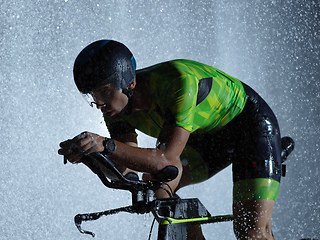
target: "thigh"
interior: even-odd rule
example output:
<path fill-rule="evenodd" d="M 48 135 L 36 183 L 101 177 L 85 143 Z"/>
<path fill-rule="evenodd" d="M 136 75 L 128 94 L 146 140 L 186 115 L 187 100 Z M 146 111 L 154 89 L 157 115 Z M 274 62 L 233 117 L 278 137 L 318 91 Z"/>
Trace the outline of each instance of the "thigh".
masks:
<path fill-rule="evenodd" d="M 233 161 L 233 182 L 234 180 L 233 195 L 234 229 L 238 239 L 273 239 L 271 231 L 271 218 L 274 205 L 279 191 L 281 172 L 281 138 L 278 123 L 275 116 L 269 106 L 253 90 L 246 87 L 246 92 L 249 94 L 245 109 L 238 119 L 237 130 L 239 134 L 238 144 L 237 144 Z"/>
<path fill-rule="evenodd" d="M 245 140 L 249 146 L 244 146 L 239 150 L 237 152 L 236 157 L 233 161 L 233 179 L 234 183 L 233 192 L 233 203 L 253 200 L 268 199 L 276 201 L 280 186 L 281 170 L 281 154 L 279 146 L 281 146 L 280 141 L 280 135 L 271 135 L 269 136 L 265 136 L 253 137 L 252 140 Z"/>
<path fill-rule="evenodd" d="M 179 186 L 179 188 L 192 184 L 199 183 L 204 181 L 208 179 L 209 177 L 208 167 L 204 159 L 201 154 L 188 144 L 187 144 L 180 157 L 183 169 L 182 177 Z"/>
<path fill-rule="evenodd" d="M 207 178 L 210 178 L 216 174 L 230 165 L 234 156 L 235 147 L 236 143 L 236 138 L 234 134 L 234 124 L 229 123 L 217 132 L 213 133 L 203 134 L 199 134 L 191 135 L 187 144 L 196 151 L 197 151 L 205 163 L 205 165 L 207 168 Z"/>
<path fill-rule="evenodd" d="M 183 173 L 181 186 L 197 183 L 204 181 L 208 179 L 225 168 L 231 164 L 234 148 L 234 144 L 231 144 L 230 138 L 231 134 L 229 133 L 230 129 L 229 128 L 225 128 L 214 134 L 198 134 L 190 135 L 188 142 L 185 148 L 180 157 L 183 167 Z"/>
<path fill-rule="evenodd" d="M 281 139 L 280 132 L 277 120 L 274 114 L 268 105 L 264 102 L 262 98 L 251 89 L 250 98 L 249 96 L 244 111 L 237 120 L 238 143 L 236 146 L 233 162 L 234 199 L 234 202 L 252 200 L 267 199 L 276 200 L 280 182 L 282 166 L 281 159 Z"/>

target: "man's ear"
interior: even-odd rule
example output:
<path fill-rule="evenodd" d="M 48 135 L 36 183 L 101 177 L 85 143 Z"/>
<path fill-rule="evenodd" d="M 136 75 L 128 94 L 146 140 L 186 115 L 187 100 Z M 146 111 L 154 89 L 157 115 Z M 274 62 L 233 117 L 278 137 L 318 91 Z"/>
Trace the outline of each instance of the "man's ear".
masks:
<path fill-rule="evenodd" d="M 136 84 L 136 77 L 131 84 L 126 88 L 129 90 L 133 90 L 135 88 Z"/>

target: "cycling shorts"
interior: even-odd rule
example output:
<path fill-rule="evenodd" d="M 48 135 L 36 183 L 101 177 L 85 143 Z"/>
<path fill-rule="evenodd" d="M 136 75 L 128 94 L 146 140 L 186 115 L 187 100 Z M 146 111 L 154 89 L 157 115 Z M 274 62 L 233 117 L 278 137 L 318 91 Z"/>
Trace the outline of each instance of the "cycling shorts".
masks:
<path fill-rule="evenodd" d="M 243 111 L 220 130 L 213 134 L 191 134 L 185 151 L 181 157 L 183 164 L 185 159 L 189 159 L 188 163 L 192 174 L 194 183 L 203 181 L 211 177 L 223 169 L 232 164 L 233 178 L 234 185 L 233 194 L 233 202 L 261 199 L 269 199 L 276 200 L 279 188 L 281 175 L 281 141 L 280 132 L 277 120 L 273 112 L 267 104 L 255 91 L 245 84 L 243 84 L 247 97 L 247 101 Z M 196 158 L 196 161 L 191 160 Z"/>

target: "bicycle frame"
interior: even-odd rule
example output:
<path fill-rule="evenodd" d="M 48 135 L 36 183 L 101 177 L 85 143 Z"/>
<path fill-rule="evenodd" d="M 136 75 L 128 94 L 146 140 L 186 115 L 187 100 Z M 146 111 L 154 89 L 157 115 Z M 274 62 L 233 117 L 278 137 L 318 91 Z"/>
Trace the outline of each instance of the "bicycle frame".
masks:
<path fill-rule="evenodd" d="M 200 201 L 198 198 L 184 199 L 176 198 L 174 199 L 167 199 L 157 200 L 158 203 L 157 210 L 161 215 L 166 216 L 166 219 L 157 219 L 159 224 L 158 233 L 158 240 L 187 240 L 187 231 L 189 226 L 192 225 L 206 224 L 208 223 L 221 222 L 232 221 L 233 218 L 232 215 L 228 215 L 212 216 Z"/>

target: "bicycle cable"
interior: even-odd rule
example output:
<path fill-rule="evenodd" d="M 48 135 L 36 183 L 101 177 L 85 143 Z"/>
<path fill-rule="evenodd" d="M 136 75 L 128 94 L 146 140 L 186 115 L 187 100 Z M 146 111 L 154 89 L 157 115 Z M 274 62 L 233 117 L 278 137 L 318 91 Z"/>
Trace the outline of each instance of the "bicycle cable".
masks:
<path fill-rule="evenodd" d="M 169 184 L 164 182 L 163 184 L 167 186 L 169 189 L 169 190 L 161 186 L 158 188 L 164 190 L 165 192 L 166 190 L 166 192 L 169 196 L 169 198 L 173 198 L 173 196 L 174 194 L 172 189 Z"/>
<path fill-rule="evenodd" d="M 163 184 L 167 186 L 169 189 L 169 190 L 165 188 L 160 186 L 161 187 L 158 189 L 162 189 L 162 190 L 166 191 L 166 192 L 169 196 L 169 198 L 173 198 L 173 196 L 174 194 L 172 189 L 168 183 L 164 182 Z M 155 216 L 153 220 L 150 228 L 148 240 L 151 240 L 152 233 L 154 225 L 156 218 Z"/>
<path fill-rule="evenodd" d="M 153 220 L 150 228 L 148 240 L 152 240 L 151 239 L 152 232 L 156 218 L 155 219 L 155 216 Z"/>

